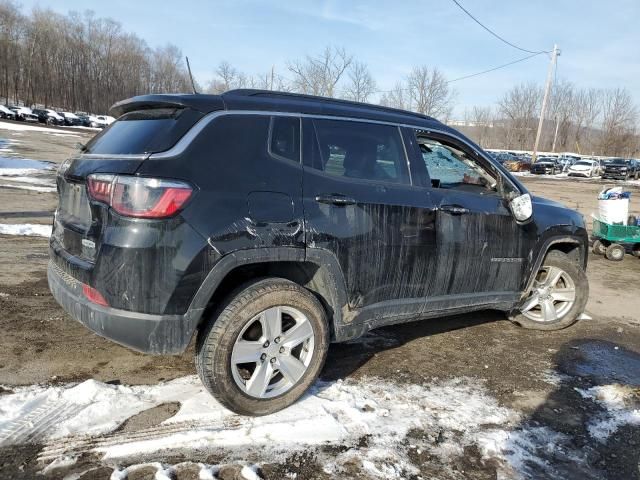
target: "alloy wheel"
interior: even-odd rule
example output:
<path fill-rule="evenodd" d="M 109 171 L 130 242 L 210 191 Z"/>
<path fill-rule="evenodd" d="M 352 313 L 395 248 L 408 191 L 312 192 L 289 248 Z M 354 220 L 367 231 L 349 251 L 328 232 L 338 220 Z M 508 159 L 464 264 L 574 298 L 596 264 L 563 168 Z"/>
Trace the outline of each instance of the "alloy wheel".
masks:
<path fill-rule="evenodd" d="M 237 386 L 246 394 L 255 398 L 271 398 L 286 393 L 301 379 L 307 370 L 313 356 L 315 339 L 312 325 L 307 316 L 297 309 L 287 306 L 275 306 L 265 310 L 249 320 L 238 336 L 233 347 L 230 360 L 232 375 Z"/>
<path fill-rule="evenodd" d="M 553 322 L 560 319 L 569 312 L 575 303 L 576 295 L 576 290 L 574 282 L 567 272 L 555 266 L 543 266 L 538 273 L 530 295 L 520 308 L 523 315 L 532 320 L 539 322 Z"/>

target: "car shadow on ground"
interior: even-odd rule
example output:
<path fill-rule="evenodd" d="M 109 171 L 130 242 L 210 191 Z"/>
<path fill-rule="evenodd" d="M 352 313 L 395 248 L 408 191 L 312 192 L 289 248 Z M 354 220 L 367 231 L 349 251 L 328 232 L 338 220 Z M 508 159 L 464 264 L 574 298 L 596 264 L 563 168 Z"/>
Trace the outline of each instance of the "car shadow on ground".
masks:
<path fill-rule="evenodd" d="M 370 331 L 362 337 L 346 342 L 331 344 L 325 366 L 321 374 L 323 380 L 332 381 L 348 377 L 365 364 L 378 353 L 399 347 L 414 340 L 421 338 L 498 321 L 505 320 L 505 313 L 488 310 L 471 313 L 415 321 L 380 328 Z"/>
<path fill-rule="evenodd" d="M 511 436 L 513 449 L 536 436 L 553 438 L 556 432 L 562 435 L 555 437 L 556 448 L 537 450 L 546 465 L 526 460 L 522 465 L 523 472 L 532 478 L 551 479 L 563 478 L 640 480 L 640 425 L 632 423 L 640 411 L 640 353 L 619 346 L 613 343 L 597 339 L 579 339 L 564 344 L 554 356 L 554 369 L 558 379 L 557 386 L 531 415 L 523 421 L 518 429 L 524 436 Z"/>

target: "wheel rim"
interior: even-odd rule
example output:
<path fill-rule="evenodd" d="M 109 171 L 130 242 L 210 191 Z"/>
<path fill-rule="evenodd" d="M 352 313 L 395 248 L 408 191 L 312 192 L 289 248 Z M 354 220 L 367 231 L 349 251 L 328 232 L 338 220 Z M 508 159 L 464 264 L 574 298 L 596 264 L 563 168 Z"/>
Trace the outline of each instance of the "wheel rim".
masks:
<path fill-rule="evenodd" d="M 552 266 L 543 266 L 538 273 L 531 293 L 520 309 L 522 314 L 529 319 L 539 322 L 553 322 L 559 320 L 570 311 L 575 302 L 576 292 L 575 283 L 568 273 L 558 267 Z"/>
<path fill-rule="evenodd" d="M 235 341 L 230 358 L 232 375 L 237 386 L 246 394 L 255 398 L 271 398 L 286 393 L 303 377 L 309 366 L 314 352 L 314 335 L 311 323 L 305 314 L 294 308 L 287 306 L 274 306 L 260 313 L 247 322 Z"/>

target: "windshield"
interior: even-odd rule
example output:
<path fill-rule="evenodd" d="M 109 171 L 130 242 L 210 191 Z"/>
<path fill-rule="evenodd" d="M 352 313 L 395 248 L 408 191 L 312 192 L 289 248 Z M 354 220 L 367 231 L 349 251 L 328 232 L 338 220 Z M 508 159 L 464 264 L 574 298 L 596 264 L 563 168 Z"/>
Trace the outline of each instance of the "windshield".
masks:
<path fill-rule="evenodd" d="M 592 163 L 587 161 L 577 161 L 579 162 L 575 163 L 575 166 L 592 166 Z"/>
<path fill-rule="evenodd" d="M 610 161 L 610 164 L 620 165 L 624 165 L 628 164 L 628 161 L 624 159 L 614 159 Z"/>

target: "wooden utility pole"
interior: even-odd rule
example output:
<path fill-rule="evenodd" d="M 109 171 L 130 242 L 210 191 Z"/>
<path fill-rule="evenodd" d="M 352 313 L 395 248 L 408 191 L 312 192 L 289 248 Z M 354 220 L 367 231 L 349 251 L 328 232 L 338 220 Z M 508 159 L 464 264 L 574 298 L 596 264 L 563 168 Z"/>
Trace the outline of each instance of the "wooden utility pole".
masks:
<path fill-rule="evenodd" d="M 560 51 L 557 45 L 554 45 L 548 70 L 541 110 L 532 157 L 532 163 L 535 163 L 537 159 L 537 153 L 546 111 L 547 102 L 550 93 L 553 75 L 557 60 L 557 56 L 560 55 Z"/>
<path fill-rule="evenodd" d="M 552 152 L 555 152 L 556 147 L 556 143 L 558 134 L 559 126 L 559 121 L 560 121 L 558 116 L 556 116 L 556 124 L 554 136 L 552 146 Z"/>

